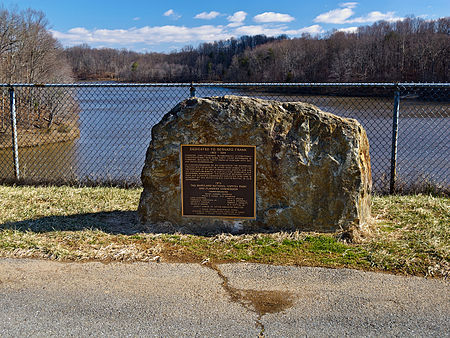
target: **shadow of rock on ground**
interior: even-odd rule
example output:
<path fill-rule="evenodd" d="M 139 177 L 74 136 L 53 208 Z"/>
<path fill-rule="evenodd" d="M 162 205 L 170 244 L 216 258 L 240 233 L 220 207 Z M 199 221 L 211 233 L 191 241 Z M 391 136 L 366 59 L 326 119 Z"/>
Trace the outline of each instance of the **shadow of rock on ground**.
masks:
<path fill-rule="evenodd" d="M 110 234 L 118 234 L 131 235 L 142 231 L 137 220 L 137 213 L 134 211 L 113 211 L 109 212 L 102 212 L 96 213 L 78 214 L 66 216 L 49 216 L 40 218 L 15 222 L 8 222 L 0 225 L 0 229 L 14 229 L 22 231 L 31 231 L 41 233 L 55 231 L 70 231 L 93 230 L 97 229 Z"/>
<path fill-rule="evenodd" d="M 141 224 L 138 220 L 138 216 L 136 211 L 112 211 L 105 212 L 78 214 L 63 216 L 47 216 L 35 219 L 31 219 L 14 222 L 7 222 L 0 225 L 0 230 L 9 229 L 23 231 L 31 231 L 37 233 L 41 233 L 57 231 L 70 231 L 99 230 L 109 234 L 113 234 L 132 235 L 138 233 L 171 234 L 179 233 L 189 235 L 195 235 L 208 237 L 212 237 L 224 233 L 231 233 L 236 235 L 247 234 L 267 234 L 279 232 L 279 230 L 270 228 L 262 229 L 249 229 L 233 232 L 228 229 L 221 227 L 214 228 L 201 226 L 195 229 L 175 226 L 168 222 L 156 224 Z M 290 229 L 293 233 L 296 229 Z"/>

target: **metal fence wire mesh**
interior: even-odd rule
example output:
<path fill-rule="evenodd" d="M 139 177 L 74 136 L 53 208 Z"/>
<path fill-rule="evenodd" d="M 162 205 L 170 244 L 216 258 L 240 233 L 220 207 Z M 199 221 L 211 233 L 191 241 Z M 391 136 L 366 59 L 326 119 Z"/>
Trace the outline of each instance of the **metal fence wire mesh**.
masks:
<path fill-rule="evenodd" d="M 227 84 L 189 84 L 63 84 L 32 85 L 28 84 L 0 85 L 0 182 L 99 185 L 111 184 L 128 186 L 140 184 L 140 176 L 145 158 L 145 153 L 151 139 L 151 128 L 176 104 L 194 94 L 198 97 L 230 95 L 240 95 L 284 101 L 301 101 L 311 103 L 326 111 L 344 117 L 356 118 L 364 127 L 369 137 L 374 191 L 381 193 L 399 191 L 411 192 L 430 191 L 449 192 L 450 181 L 449 177 L 450 105 L 449 94 L 450 84 L 253 84 L 231 83 Z M 14 152 L 14 116 L 18 152 Z"/>

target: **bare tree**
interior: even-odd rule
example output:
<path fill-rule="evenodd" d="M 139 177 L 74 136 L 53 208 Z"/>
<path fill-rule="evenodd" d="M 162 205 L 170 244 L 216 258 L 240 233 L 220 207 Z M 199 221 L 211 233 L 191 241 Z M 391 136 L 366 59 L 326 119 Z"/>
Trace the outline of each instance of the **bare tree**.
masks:
<path fill-rule="evenodd" d="M 0 9 L 0 81 L 9 83 L 18 82 L 26 82 L 30 83 L 41 82 L 65 82 L 73 80 L 70 67 L 63 54 L 63 49 L 56 39 L 54 39 L 48 29 L 48 23 L 43 12 L 30 9 L 21 12 L 15 11 L 9 11 L 6 9 Z"/>

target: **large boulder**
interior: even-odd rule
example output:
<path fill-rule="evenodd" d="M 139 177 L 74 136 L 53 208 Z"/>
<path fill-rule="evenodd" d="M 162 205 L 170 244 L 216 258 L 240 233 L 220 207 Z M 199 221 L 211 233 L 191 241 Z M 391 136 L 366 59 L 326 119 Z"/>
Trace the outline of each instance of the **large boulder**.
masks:
<path fill-rule="evenodd" d="M 313 105 L 299 102 L 282 102 L 235 96 L 187 99 L 176 106 L 152 129 L 152 137 L 141 176 L 144 189 L 141 196 L 138 211 L 140 221 L 151 231 L 176 231 L 198 233 L 270 231 L 290 231 L 294 230 L 328 232 L 342 231 L 362 227 L 370 218 L 371 190 L 372 184 L 368 141 L 365 130 L 356 120 L 339 117 L 322 111 Z M 217 145 L 256 145 L 256 219 L 230 219 L 195 217 L 183 217 L 181 213 L 180 144 Z"/>

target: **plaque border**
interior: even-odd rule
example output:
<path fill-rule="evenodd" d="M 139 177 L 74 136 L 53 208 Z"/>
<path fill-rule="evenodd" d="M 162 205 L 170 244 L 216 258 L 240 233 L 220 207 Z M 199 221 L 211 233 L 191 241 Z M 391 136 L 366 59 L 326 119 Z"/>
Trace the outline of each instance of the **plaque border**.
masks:
<path fill-rule="evenodd" d="M 256 219 L 256 180 L 257 176 L 256 155 L 256 145 L 237 145 L 215 144 L 180 144 L 180 176 L 181 198 L 181 217 L 198 218 L 206 218 L 229 219 Z M 185 215 L 184 212 L 183 187 L 183 146 L 196 147 L 249 147 L 253 148 L 254 154 L 254 182 L 253 187 L 254 191 L 253 206 L 253 217 L 218 216 L 196 215 Z"/>

